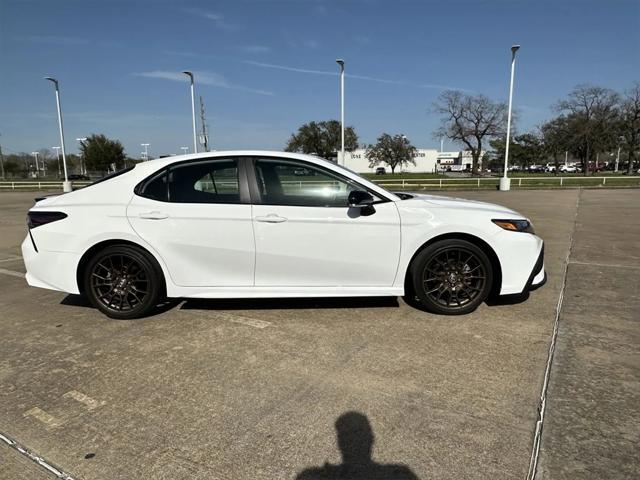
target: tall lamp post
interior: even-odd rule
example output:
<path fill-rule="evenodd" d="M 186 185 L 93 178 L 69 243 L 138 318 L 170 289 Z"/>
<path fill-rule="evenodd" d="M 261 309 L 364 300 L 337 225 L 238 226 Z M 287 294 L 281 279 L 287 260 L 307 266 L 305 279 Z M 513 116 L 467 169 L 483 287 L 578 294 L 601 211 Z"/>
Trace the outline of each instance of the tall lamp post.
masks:
<path fill-rule="evenodd" d="M 194 153 L 198 153 L 197 142 L 196 124 L 195 109 L 195 95 L 194 76 L 192 72 L 188 71 L 183 71 L 182 73 L 188 76 L 190 80 L 191 100 L 192 113 L 192 117 L 193 139 Z"/>
<path fill-rule="evenodd" d="M 51 77 L 45 77 L 46 80 L 50 81 L 54 84 L 55 88 L 58 121 L 59 125 L 59 129 L 63 163 L 64 173 L 63 192 L 69 192 L 72 190 L 72 186 L 68 179 L 64 138 L 63 123 L 61 111 L 59 88 L 58 82 L 55 78 Z"/>
<path fill-rule="evenodd" d="M 499 187 L 500 191 L 506 191 L 510 190 L 510 180 L 507 176 L 509 150 L 511 127 L 512 105 L 513 90 L 515 66 L 516 53 L 520 47 L 520 45 L 512 45 L 511 50 L 512 54 L 511 67 L 510 86 L 509 91 L 508 112 L 507 127 L 505 149 L 504 174 L 500 181 Z"/>
<path fill-rule="evenodd" d="M 60 147 L 58 146 L 53 146 L 52 149 L 56 150 L 57 163 L 58 169 L 58 177 L 62 176 L 61 175 L 60 160 Z"/>
<path fill-rule="evenodd" d="M 345 136 L 344 113 L 344 67 L 345 63 L 343 59 L 337 59 L 336 62 L 340 67 L 340 94 L 341 116 L 341 150 L 340 157 L 338 163 L 344 165 L 345 163 Z"/>

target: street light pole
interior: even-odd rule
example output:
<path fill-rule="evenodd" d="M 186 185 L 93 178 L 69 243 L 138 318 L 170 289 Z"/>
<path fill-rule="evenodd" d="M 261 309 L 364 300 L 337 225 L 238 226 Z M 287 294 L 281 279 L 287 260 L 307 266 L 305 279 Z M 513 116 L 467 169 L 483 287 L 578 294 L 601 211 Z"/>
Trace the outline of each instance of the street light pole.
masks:
<path fill-rule="evenodd" d="M 511 127 L 512 105 L 513 90 L 515 66 L 516 53 L 520 47 L 520 45 L 513 45 L 511 48 L 512 55 L 511 66 L 511 72 L 509 93 L 508 112 L 507 127 L 505 149 L 504 174 L 500 181 L 499 189 L 502 191 L 506 191 L 510 190 L 510 179 L 507 177 L 508 161 Z"/>
<path fill-rule="evenodd" d="M 45 77 L 46 80 L 51 81 L 55 85 L 55 89 L 58 121 L 61 145 L 63 162 L 64 173 L 63 192 L 69 192 L 72 190 L 72 186 L 68 179 L 68 173 L 67 171 L 66 156 L 64 138 L 63 123 L 61 111 L 59 88 L 58 82 L 55 78 L 51 77 Z"/>
<path fill-rule="evenodd" d="M 183 71 L 182 73 L 188 76 L 190 80 L 191 97 L 192 117 L 193 139 L 194 153 L 198 153 L 197 142 L 196 124 L 195 107 L 195 95 L 194 76 L 192 72 L 188 71 Z"/>
<path fill-rule="evenodd" d="M 59 146 L 50 147 L 55 150 L 56 150 L 57 161 L 58 171 L 58 177 L 62 176 L 61 175 L 60 160 L 60 148 Z"/>
<path fill-rule="evenodd" d="M 344 165 L 345 163 L 345 135 L 344 112 L 344 79 L 345 71 L 344 67 L 345 63 L 343 59 L 337 59 L 336 63 L 340 65 L 340 93 L 341 115 L 341 148 L 340 161 L 337 163 Z"/>

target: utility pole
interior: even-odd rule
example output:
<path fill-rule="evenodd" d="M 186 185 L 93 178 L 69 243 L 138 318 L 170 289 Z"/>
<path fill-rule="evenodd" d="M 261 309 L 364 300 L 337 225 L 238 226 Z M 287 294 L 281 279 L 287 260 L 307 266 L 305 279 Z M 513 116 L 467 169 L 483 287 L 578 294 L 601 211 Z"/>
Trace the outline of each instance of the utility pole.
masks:
<path fill-rule="evenodd" d="M 209 152 L 209 141 L 207 131 L 207 127 L 205 117 L 205 109 L 202 96 L 199 97 L 200 103 L 200 115 L 202 131 L 202 141 L 204 148 L 205 152 Z"/>

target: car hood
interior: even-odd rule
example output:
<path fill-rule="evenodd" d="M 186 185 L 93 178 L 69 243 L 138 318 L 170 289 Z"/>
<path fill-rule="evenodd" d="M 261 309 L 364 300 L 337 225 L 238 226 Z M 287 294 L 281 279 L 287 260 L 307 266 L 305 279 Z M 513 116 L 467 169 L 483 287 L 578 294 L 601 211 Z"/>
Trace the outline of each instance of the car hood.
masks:
<path fill-rule="evenodd" d="M 460 198 L 421 194 L 414 194 L 413 200 L 422 201 L 434 206 L 445 208 L 467 211 L 473 210 L 502 215 L 511 218 L 526 218 L 513 210 L 503 206 L 486 202 L 464 199 Z"/>

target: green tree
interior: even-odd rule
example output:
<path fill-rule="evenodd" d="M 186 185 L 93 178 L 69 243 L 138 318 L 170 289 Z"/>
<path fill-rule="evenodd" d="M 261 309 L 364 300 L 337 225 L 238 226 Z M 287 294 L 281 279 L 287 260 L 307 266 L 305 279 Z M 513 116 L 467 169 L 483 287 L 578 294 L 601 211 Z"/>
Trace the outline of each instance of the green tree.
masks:
<path fill-rule="evenodd" d="M 336 156 L 336 154 L 341 148 L 341 129 L 340 122 L 335 120 L 317 122 L 313 121 L 303 125 L 298 129 L 297 133 L 293 134 L 286 145 L 285 150 L 289 152 L 300 152 L 308 154 L 313 154 L 323 158 L 329 159 Z M 356 149 L 358 145 L 358 137 L 353 127 L 345 127 L 345 151 L 352 151 Z"/>
<path fill-rule="evenodd" d="M 396 167 L 411 164 L 415 165 L 414 159 L 417 154 L 417 150 L 404 135 L 391 135 L 384 133 L 377 140 L 377 144 L 368 146 L 366 156 L 369 161 L 369 166 L 372 168 L 381 163 L 388 165 L 394 174 Z"/>
<path fill-rule="evenodd" d="M 582 162 L 584 175 L 589 175 L 589 163 L 596 158 L 597 153 L 606 151 L 614 147 L 617 143 L 617 138 L 619 134 L 619 97 L 617 93 L 609 89 L 587 85 L 578 85 L 570 93 L 567 99 L 559 102 L 555 108 L 566 115 L 568 130 L 572 151 Z"/>
<path fill-rule="evenodd" d="M 507 112 L 507 104 L 500 102 L 495 102 L 483 95 L 472 95 L 450 90 L 442 93 L 433 105 L 433 111 L 441 115 L 441 125 L 434 135 L 435 138 L 447 137 L 451 140 L 464 144 L 471 153 L 472 157 L 472 173 L 477 174 L 480 159 L 483 153 L 483 143 L 488 139 L 503 136 L 506 130 Z"/>
<path fill-rule="evenodd" d="M 8 160 L 4 162 L 4 170 L 6 175 L 9 176 L 14 177 L 24 170 L 24 167 L 20 165 L 21 164 L 17 161 L 13 160 Z"/>
<path fill-rule="evenodd" d="M 123 168 L 125 158 L 126 158 L 122 144 L 118 141 L 108 139 L 105 135 L 99 134 L 93 134 L 85 141 L 81 142 L 81 149 L 82 155 L 86 164 L 86 168 L 90 170 L 109 171 L 114 165 L 116 170 Z"/>
<path fill-rule="evenodd" d="M 541 138 L 534 132 L 530 132 L 515 136 L 511 139 L 509 154 L 509 165 L 516 165 L 525 168 L 531 165 L 540 163 L 545 158 L 545 154 Z M 489 143 L 492 148 L 492 160 L 491 164 L 500 168 L 504 167 L 505 145 L 505 138 L 494 138 Z"/>
<path fill-rule="evenodd" d="M 559 174 L 560 164 L 560 157 L 562 153 L 572 150 L 571 140 L 570 123 L 565 115 L 561 115 L 544 123 L 540 128 L 543 151 L 554 160 L 555 168 L 555 174 Z"/>

